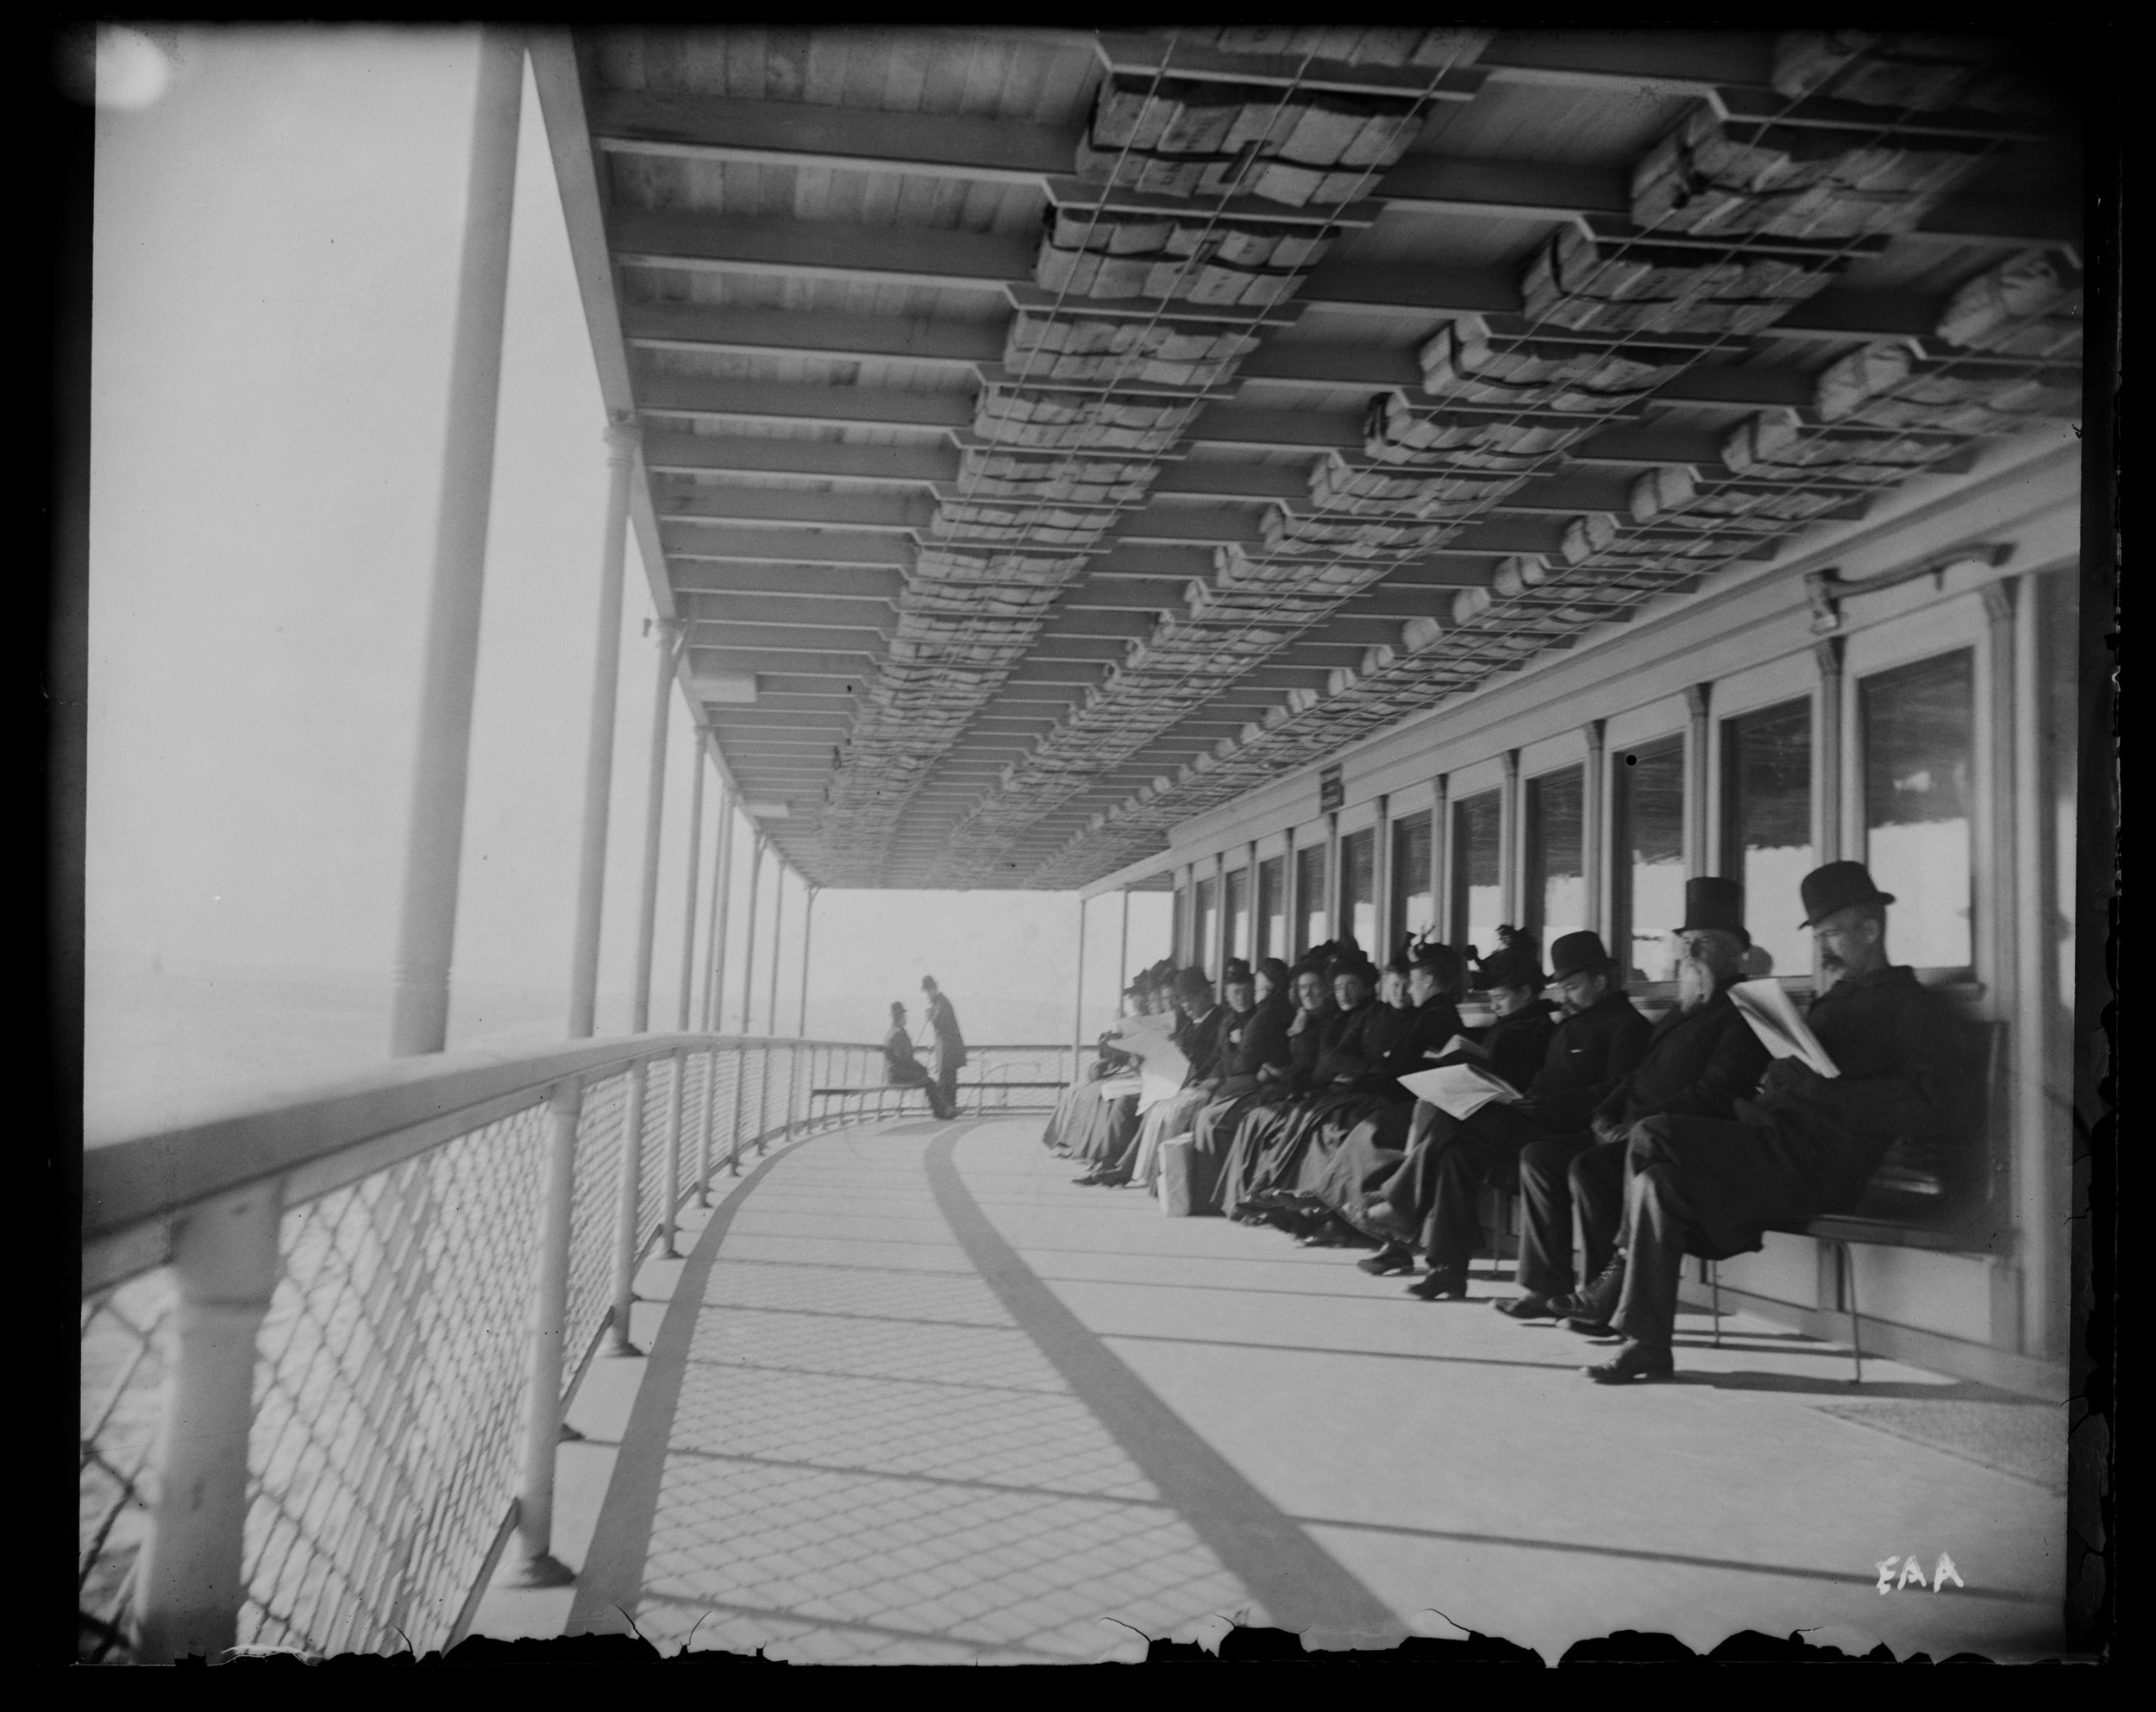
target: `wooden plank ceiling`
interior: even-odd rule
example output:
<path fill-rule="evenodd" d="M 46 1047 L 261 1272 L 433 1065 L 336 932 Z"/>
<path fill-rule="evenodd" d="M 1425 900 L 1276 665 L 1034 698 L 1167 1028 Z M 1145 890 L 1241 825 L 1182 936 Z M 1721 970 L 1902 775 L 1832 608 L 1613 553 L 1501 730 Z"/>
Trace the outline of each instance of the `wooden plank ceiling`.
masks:
<path fill-rule="evenodd" d="M 1973 440 L 2078 410 L 2078 156 L 2069 112 L 2008 44 L 1863 35 L 1215 28 L 1127 34 L 840 28 L 581 32 L 574 45 L 653 503 L 699 691 L 730 767 L 790 862 L 825 885 L 1075 887 L 1161 848 L 1168 825 L 1733 565 L 1773 559 L 1820 520 L 1853 517 L 1914 471 L 1965 468 Z"/>

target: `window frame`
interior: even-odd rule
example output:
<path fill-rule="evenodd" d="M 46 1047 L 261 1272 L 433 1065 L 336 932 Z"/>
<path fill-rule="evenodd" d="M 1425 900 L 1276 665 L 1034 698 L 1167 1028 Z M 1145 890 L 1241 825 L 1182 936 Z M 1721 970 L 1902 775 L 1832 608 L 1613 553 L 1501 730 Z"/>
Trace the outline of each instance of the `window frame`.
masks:
<path fill-rule="evenodd" d="M 1610 774 L 1607 781 L 1608 945 L 1613 956 L 1626 959 L 1626 968 L 1632 967 L 1626 951 L 1633 940 L 1633 900 L 1630 843 L 1633 822 L 1632 793 L 1620 781 L 1627 776 L 1625 756 L 1664 748 L 1677 760 L 1680 794 L 1678 853 L 1685 880 L 1691 878 L 1684 856 L 1683 827 L 1686 807 L 1682 795 L 1689 790 L 1691 771 L 1688 764 L 1689 731 L 1682 725 L 1647 737 L 1608 744 L 1604 762 Z M 1651 981 L 1629 983 L 1631 991 L 1655 993 L 1673 988 L 1673 982 Z"/>

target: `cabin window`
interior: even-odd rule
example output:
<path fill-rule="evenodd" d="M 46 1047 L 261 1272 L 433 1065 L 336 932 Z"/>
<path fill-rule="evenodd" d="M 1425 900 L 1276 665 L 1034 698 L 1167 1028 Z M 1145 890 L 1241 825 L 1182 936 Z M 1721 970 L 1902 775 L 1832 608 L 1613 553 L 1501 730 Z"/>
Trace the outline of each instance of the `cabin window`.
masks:
<path fill-rule="evenodd" d="M 1745 885 L 1747 925 L 1756 947 L 1771 960 L 1771 971 L 1787 975 L 1808 970 L 1812 958 L 1808 933 L 1795 925 L 1802 911 L 1789 906 L 1799 900 L 1801 880 L 1816 864 L 1811 839 L 1812 789 L 1811 703 L 1802 699 L 1728 719 L 1723 723 L 1721 872 Z"/>
<path fill-rule="evenodd" d="M 1890 949 L 1896 962 L 1921 967 L 1964 969 L 1972 963 L 1971 932 L 1974 734 L 1974 655 L 1963 649 L 1866 677 L 1858 685 L 1865 831 L 1865 859 L 1877 886 L 1898 899 L 1890 919 Z"/>
<path fill-rule="evenodd" d="M 1194 890 L 1194 909 L 1193 963 L 1210 975 L 1217 967 L 1217 913 L 1214 881 L 1209 877 L 1196 881 Z"/>
<path fill-rule="evenodd" d="M 1614 954 L 1626 960 L 1631 980 L 1644 981 L 1671 978 L 1671 931 L 1683 921 L 1685 737 L 1677 735 L 1616 750 L 1612 756 L 1612 912 L 1610 944 Z"/>
<path fill-rule="evenodd" d="M 1575 766 L 1527 780 L 1525 794 L 1526 876 L 1524 925 L 1546 947 L 1559 936 L 1584 929 L 1588 914 L 1583 850 L 1584 768 Z"/>
<path fill-rule="evenodd" d="M 1391 825 L 1390 919 L 1394 934 L 1421 934 L 1435 925 L 1431 880 L 1432 816 L 1426 811 L 1395 820 Z"/>
<path fill-rule="evenodd" d="M 1278 856 L 1261 862 L 1258 869 L 1256 938 L 1253 960 L 1283 955 L 1289 946 L 1285 879 L 1286 858 Z"/>
<path fill-rule="evenodd" d="M 1452 871 L 1451 906 L 1452 944 L 1484 953 L 1495 952 L 1497 944 L 1495 930 L 1502 919 L 1502 813 L 1501 792 L 1494 789 L 1460 800 L 1452 807 Z"/>
<path fill-rule="evenodd" d="M 1296 935 L 1294 949 L 1297 956 L 1331 938 L 1326 894 L 1326 863 L 1324 846 L 1314 845 L 1295 852 L 1295 895 Z"/>
<path fill-rule="evenodd" d="M 1375 882 L 1375 829 L 1367 829 L 1340 838 L 1342 876 L 1341 914 L 1344 926 L 1367 954 L 1376 954 L 1376 919 Z"/>
<path fill-rule="evenodd" d="M 1224 908 L 1225 953 L 1227 956 L 1248 959 L 1250 922 L 1249 874 L 1244 868 L 1229 869 L 1225 877 Z"/>

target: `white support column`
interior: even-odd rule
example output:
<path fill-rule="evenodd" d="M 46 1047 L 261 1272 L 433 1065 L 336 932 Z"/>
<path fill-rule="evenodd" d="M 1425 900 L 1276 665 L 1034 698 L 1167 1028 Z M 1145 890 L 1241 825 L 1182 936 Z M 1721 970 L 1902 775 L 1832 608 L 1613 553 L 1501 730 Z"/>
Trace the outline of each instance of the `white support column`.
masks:
<path fill-rule="evenodd" d="M 523 40 L 515 31 L 480 30 L 478 74 L 450 360 L 447 423 L 422 669 L 391 1024 L 391 1054 L 398 1057 L 440 1052 L 445 1045 L 468 774 L 470 739 L 495 447 L 504 321 L 523 72 Z"/>
<path fill-rule="evenodd" d="M 662 831 L 667 732 L 679 652 L 686 629 L 676 620 L 661 620 L 657 626 L 657 659 L 649 752 L 646 818 L 632 1001 L 631 1032 L 639 1035 L 649 1031 L 655 935 L 660 843 Z M 642 1245 L 640 1212 L 642 1157 L 642 1135 L 650 1067 L 640 1061 L 630 1072 L 620 1144 L 612 1320 L 610 1328 L 609 1353 L 616 1357 L 642 1354 L 630 1339 L 630 1312 L 635 1301 L 634 1279 Z M 680 1108 L 680 1064 L 670 1079 L 667 1122 L 669 1154 L 678 1151 Z M 661 1222 L 670 1226 L 671 1207 L 661 1209 Z"/>
<path fill-rule="evenodd" d="M 638 437 L 634 423 L 625 419 L 611 423 L 606 430 L 608 489 L 595 635 L 593 683 L 590 711 L 570 1000 L 569 1037 L 588 1038 L 594 1032 L 621 645 L 620 634 L 630 475 Z"/>
<path fill-rule="evenodd" d="M 722 777 L 715 832 L 714 880 L 709 951 L 700 1025 L 705 1032 L 723 1032 L 723 995 L 736 826 L 733 793 L 730 785 Z"/>
<path fill-rule="evenodd" d="M 812 883 L 807 889 L 803 931 L 802 960 L 797 1038 L 806 1038 L 805 1021 L 809 991 L 809 971 L 812 939 L 813 915 L 816 902 L 822 887 Z"/>
<path fill-rule="evenodd" d="M 192 1654 L 212 1659 L 235 1643 L 244 1585 L 243 1556 L 257 1335 L 271 1303 L 279 1270 L 279 1206 L 276 1183 L 265 1182 L 190 1213 L 176 1235 L 172 1268 L 176 1295 L 161 1334 L 165 1370 L 163 1401 L 150 1467 L 154 1471 L 147 1529 L 136 1569 L 132 1613 L 136 1655 L 141 1664 L 169 1664 Z"/>
<path fill-rule="evenodd" d="M 767 1007 L 767 1033 L 774 1038 L 779 1034 L 776 1009 L 780 980 L 785 888 L 787 869 L 782 857 L 774 856 L 774 937 Z"/>
<path fill-rule="evenodd" d="M 684 894 L 685 906 L 676 1025 L 678 1032 L 690 1031 L 696 958 L 695 934 L 701 873 L 701 843 L 704 818 L 704 789 L 705 760 L 702 724 L 699 721 L 693 747 L 691 806 L 688 818 L 689 848 Z"/>
<path fill-rule="evenodd" d="M 1451 920 L 1449 860 L 1451 834 L 1449 795 L 1449 775 L 1440 774 L 1432 783 L 1432 834 L 1430 850 L 1430 881 L 1432 894 L 1432 917 L 1438 938 L 1447 944 L 1455 944 L 1465 925 Z"/>
<path fill-rule="evenodd" d="M 1596 718 L 1585 726 L 1586 761 L 1583 774 L 1582 839 L 1583 875 L 1585 894 L 1586 929 L 1603 934 L 1609 919 L 1606 903 L 1608 862 L 1606 818 L 1608 771 L 1605 762 L 1605 721 Z"/>
<path fill-rule="evenodd" d="M 1082 1008 L 1084 987 L 1087 900 L 1081 894 L 1077 939 L 1077 964 L 1073 1019 L 1070 1081 L 1074 1088 L 1078 1081 L 1082 1045 Z"/>
<path fill-rule="evenodd" d="M 1687 686 L 1684 691 L 1689 716 L 1685 755 L 1686 782 L 1683 817 L 1685 866 L 1687 879 L 1708 875 L 1713 839 L 1709 817 L 1710 682 Z"/>
<path fill-rule="evenodd" d="M 1504 751 L 1500 826 L 1501 879 L 1501 917 L 1506 922 L 1520 925 L 1525 901 L 1523 818 L 1520 778 L 1520 758 L 1517 748 Z"/>
<path fill-rule="evenodd" d="M 561 1417 L 576 1140 L 581 1107 L 581 1082 L 573 1080 L 550 1090 L 548 1101 L 548 1171 L 542 1225 L 537 1247 L 529 1348 L 523 1477 L 517 1509 L 521 1561 L 510 1583 L 523 1588 L 556 1587 L 573 1583 L 576 1575 L 550 1553 L 556 1447 L 565 1435 Z"/>
<path fill-rule="evenodd" d="M 751 1011 L 756 943 L 756 912 L 766 838 L 760 828 L 755 833 L 752 848 L 751 881 L 747 902 L 744 944 L 744 963 L 741 1000 L 742 1035 L 753 1034 Z"/>

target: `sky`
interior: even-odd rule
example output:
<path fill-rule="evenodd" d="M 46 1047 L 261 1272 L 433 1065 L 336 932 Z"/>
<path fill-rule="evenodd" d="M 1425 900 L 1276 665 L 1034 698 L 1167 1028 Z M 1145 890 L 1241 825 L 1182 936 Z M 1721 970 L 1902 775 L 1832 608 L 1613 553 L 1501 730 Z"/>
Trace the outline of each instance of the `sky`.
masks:
<path fill-rule="evenodd" d="M 94 224 L 86 983 L 91 1082 L 110 1090 L 139 1081 L 312 1070 L 380 1056 L 398 919 L 423 630 L 443 453 L 448 353 L 477 60 L 464 29 L 250 28 L 155 30 L 167 74 L 154 100 L 98 110 Z M 526 76 L 455 956 L 451 1044 L 563 1033 L 605 492 L 602 404 L 537 102 Z M 1075 894 L 824 894 L 817 906 L 808 1011 L 812 1033 L 874 1038 L 892 998 L 917 1000 L 919 974 L 939 975 L 974 1038 L 1069 1038 L 1076 966 Z M 629 1026 L 655 656 L 648 578 L 631 536 L 623 626 L 603 950 L 601 1032 Z M 671 712 L 652 1020 L 674 1025 L 685 919 L 692 737 L 678 695 Z M 312 1048 L 241 1042 L 250 1013 L 200 995 L 265 992 L 340 994 L 342 1010 Z M 1118 916 L 1113 900 L 1093 906 L 1086 1032 L 1112 1013 Z M 799 1025 L 803 884 L 787 877 L 779 1022 Z M 736 828 L 728 1026 L 738 1027 L 749 834 Z M 1137 900 L 1131 966 L 1165 951 L 1166 900 Z M 769 1025 L 771 866 L 765 866 L 752 1022 Z M 717 790 L 706 789 L 704 857 L 712 851 Z"/>

